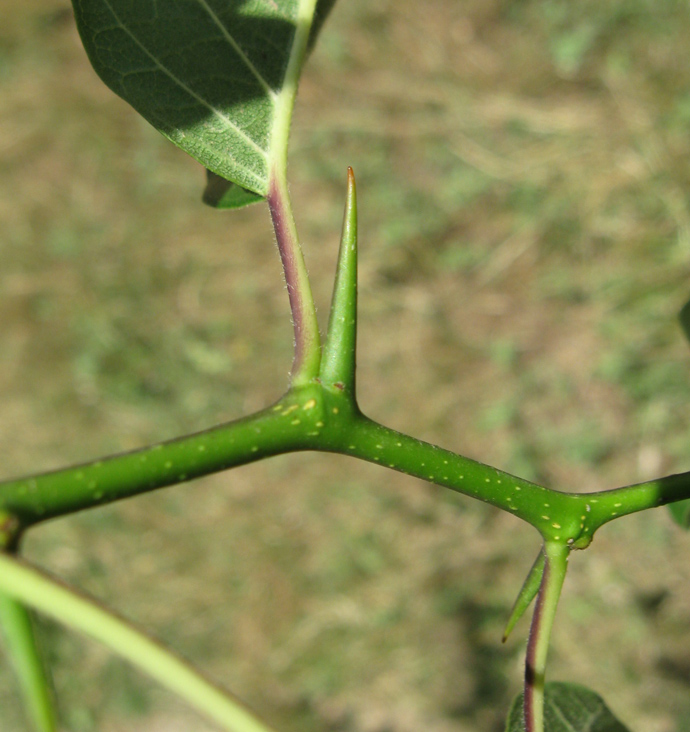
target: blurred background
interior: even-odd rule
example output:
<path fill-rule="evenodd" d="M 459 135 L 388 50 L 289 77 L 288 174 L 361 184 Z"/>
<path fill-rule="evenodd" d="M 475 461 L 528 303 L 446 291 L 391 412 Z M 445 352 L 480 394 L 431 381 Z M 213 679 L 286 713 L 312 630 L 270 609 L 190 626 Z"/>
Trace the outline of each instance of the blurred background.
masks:
<path fill-rule="evenodd" d="M 343 205 L 346 165 L 355 167 L 359 189 L 361 258 L 360 403 L 367 414 L 396 428 L 561 490 L 606 489 L 690 468 L 690 354 L 676 317 L 690 293 L 690 8 L 682 0 L 433 0 L 429 2 L 340 0 L 304 75 L 291 138 L 291 190 L 317 300 L 325 326 Z M 509 515 L 419 481 L 342 457 L 304 454 L 284 457 L 51 523 L 28 534 L 27 557 L 109 604 L 194 660 L 284 732 L 498 732 L 520 680 L 527 623 L 522 621 L 505 647 L 499 641 L 510 606 L 539 547 L 536 532 Z M 287 383 L 292 341 L 287 301 L 267 210 L 263 204 L 230 214 L 202 206 L 203 171 L 103 86 L 88 65 L 66 0 L 0 0 L 0 442 L 3 476 L 16 476 L 141 446 L 246 414 L 279 398 Z M 597 690 L 633 732 L 690 731 L 690 541 L 660 509 L 603 528 L 589 551 L 574 555 L 555 630 L 549 678 L 584 683 Z M 203 732 L 214 728 L 97 645 L 42 622 L 66 731 Z M 27 730 L 5 662 L 0 669 L 0 724 L 3 732 Z"/>

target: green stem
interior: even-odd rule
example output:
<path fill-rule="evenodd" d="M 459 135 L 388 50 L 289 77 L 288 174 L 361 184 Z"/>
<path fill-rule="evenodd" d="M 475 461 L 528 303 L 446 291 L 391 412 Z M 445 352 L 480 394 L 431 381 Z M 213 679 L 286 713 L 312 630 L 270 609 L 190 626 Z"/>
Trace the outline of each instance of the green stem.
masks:
<path fill-rule="evenodd" d="M 481 500 L 503 509 L 532 524 L 546 537 L 566 540 L 571 531 L 577 531 L 572 504 L 579 501 L 579 496 L 553 491 L 502 471 L 388 428 L 362 415 L 356 406 L 330 396 L 332 403 L 324 411 L 328 414 L 336 408 L 340 419 L 327 430 L 319 441 L 319 448 L 349 455 L 402 472 Z M 565 516 L 568 520 L 558 520 L 558 516 Z"/>
<path fill-rule="evenodd" d="M 420 478 L 486 502 L 511 513 L 533 525 L 547 541 L 564 542 L 577 549 L 586 547 L 596 529 L 613 518 L 675 500 L 690 498 L 690 481 L 687 474 L 611 491 L 583 494 L 565 493 L 546 488 L 378 424 L 361 414 L 351 394 L 316 383 L 290 390 L 277 404 L 253 415 L 200 433 L 78 466 L 0 483 L 0 511 L 17 518 L 23 529 L 44 520 L 132 496 L 275 455 L 304 450 L 326 451 L 350 455 Z"/>
<path fill-rule="evenodd" d="M 566 493 L 547 488 L 385 427 L 364 416 L 357 407 L 355 391 L 357 216 L 354 176 L 348 171 L 348 194 L 329 331 L 322 360 L 314 305 L 291 210 L 286 181 L 287 136 L 299 71 L 304 57 L 315 0 L 300 0 L 294 48 L 288 64 L 287 81 L 277 102 L 276 125 L 273 130 L 274 162 L 269 200 L 287 280 L 295 328 L 295 353 L 291 388 L 278 404 L 253 415 L 197 434 L 78 466 L 0 483 L 0 544 L 16 540 L 22 530 L 41 521 L 189 480 L 274 455 L 303 450 L 326 451 L 346 454 L 394 469 L 478 499 L 509 512 L 533 525 L 547 542 L 565 543 L 572 548 L 586 548 L 596 530 L 608 521 L 636 511 L 690 498 L 690 472 L 618 489 L 593 493 Z"/>
<path fill-rule="evenodd" d="M 545 562 L 543 574 L 532 621 L 525 664 L 524 710 L 525 732 L 544 732 L 544 693 L 546 665 L 551 633 L 561 592 L 567 569 L 568 558 L 570 549 L 562 543 L 546 542 L 544 548 Z"/>
<path fill-rule="evenodd" d="M 294 332 L 294 358 L 291 373 L 291 386 L 305 386 L 318 376 L 321 356 L 320 338 L 315 307 L 304 260 L 298 237 L 285 175 L 279 170 L 272 178 L 267 198 L 272 218 L 286 283 L 291 310 Z"/>
<path fill-rule="evenodd" d="M 275 405 L 248 417 L 225 424 L 206 431 L 131 452 L 112 456 L 81 465 L 6 482 L 0 485 L 0 509 L 18 518 L 24 528 L 45 520 L 189 480 L 274 455 L 306 449 L 312 445 L 316 422 L 320 419 L 318 411 L 318 386 L 292 390 Z"/>
<path fill-rule="evenodd" d="M 193 668 L 144 634 L 93 601 L 74 592 L 30 566 L 5 554 L 0 554 L 0 591 L 54 619 L 99 641 L 155 679 L 227 730 L 234 732 L 271 732 L 269 728 L 228 694 L 207 680 Z"/>
<path fill-rule="evenodd" d="M 309 39 L 314 17 L 317 0 L 298 0 L 295 33 L 288 60 L 284 79 L 278 96 L 276 100 L 271 137 L 269 157 L 275 164 L 270 174 L 285 178 L 287 169 L 287 157 L 290 127 L 301 73 L 308 47 Z"/>
<path fill-rule="evenodd" d="M 591 526 L 598 528 L 612 520 L 640 511 L 665 505 L 690 498 L 690 472 L 686 472 L 597 493 L 583 494 L 589 499 L 588 520 Z"/>
<path fill-rule="evenodd" d="M 8 653 L 11 658 L 24 700 L 24 705 L 31 720 L 34 728 L 38 732 L 54 732 L 56 728 L 54 701 L 51 688 L 37 644 L 32 620 L 28 611 L 21 603 L 4 594 L 0 594 L 0 624 L 4 632 Z"/>
<path fill-rule="evenodd" d="M 290 127 L 300 74 L 306 54 L 316 0 L 299 0 L 297 13 L 295 34 L 281 90 L 276 101 L 269 155 L 270 160 L 268 201 L 284 272 L 292 315 L 295 343 L 294 359 L 291 374 L 291 386 L 305 386 L 318 376 L 321 355 L 320 338 L 315 307 L 302 251 L 300 246 L 287 183 L 287 153 Z"/>

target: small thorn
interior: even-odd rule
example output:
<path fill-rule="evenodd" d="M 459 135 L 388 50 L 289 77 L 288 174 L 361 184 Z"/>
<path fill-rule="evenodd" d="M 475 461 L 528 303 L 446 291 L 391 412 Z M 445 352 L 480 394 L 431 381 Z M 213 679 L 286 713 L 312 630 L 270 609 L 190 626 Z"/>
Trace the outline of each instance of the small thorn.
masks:
<path fill-rule="evenodd" d="M 505 643 L 510 635 L 514 627 L 527 609 L 538 592 L 544 570 L 545 562 L 545 556 L 542 548 L 539 553 L 528 574 L 515 601 L 502 638 L 502 642 Z"/>

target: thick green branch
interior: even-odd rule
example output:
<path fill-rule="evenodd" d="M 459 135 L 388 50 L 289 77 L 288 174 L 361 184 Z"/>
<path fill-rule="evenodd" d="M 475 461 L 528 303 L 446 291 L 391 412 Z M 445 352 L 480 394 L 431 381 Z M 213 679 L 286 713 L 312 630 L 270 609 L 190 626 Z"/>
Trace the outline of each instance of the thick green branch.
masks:
<path fill-rule="evenodd" d="M 22 529 L 43 520 L 139 494 L 279 454 L 308 450 L 346 454 L 444 486 L 507 511 L 535 526 L 545 539 L 584 549 L 600 525 L 629 513 L 690 497 L 690 476 L 686 474 L 610 491 L 584 494 L 565 493 L 549 489 L 380 425 L 360 413 L 351 395 L 317 383 L 291 390 L 277 404 L 254 415 L 194 435 L 74 467 L 0 483 L 0 510 L 18 519 Z"/>
<path fill-rule="evenodd" d="M 23 529 L 41 521 L 179 483 L 274 455 L 306 449 L 312 445 L 319 416 L 319 388 L 307 388 L 291 392 L 275 405 L 253 415 L 206 431 L 124 454 L 116 455 L 81 465 L 10 481 L 0 484 L 0 509 L 18 518 Z"/>
<path fill-rule="evenodd" d="M 641 511 L 665 505 L 690 498 L 690 472 L 671 475 L 646 482 L 597 493 L 585 494 L 588 498 L 588 514 L 589 523 L 597 528 L 617 518 Z"/>
<path fill-rule="evenodd" d="M 580 497 L 551 490 L 465 457 L 398 432 L 375 422 L 362 415 L 355 406 L 348 406 L 344 398 L 341 405 L 331 396 L 333 403 L 324 411 L 349 409 L 349 414 L 344 416 L 319 440 L 320 448 L 350 455 L 405 473 L 495 505 L 531 523 L 546 537 L 564 541 L 571 536 L 580 532 L 573 504 L 580 502 Z"/>
<path fill-rule="evenodd" d="M 574 548 L 587 548 L 596 530 L 606 523 L 631 513 L 690 498 L 690 473 L 675 475 L 641 484 L 610 490 L 588 493 L 569 493 L 543 487 L 468 458 L 392 430 L 365 417 L 354 408 L 353 417 L 346 430 L 341 430 L 328 449 L 361 458 L 403 472 L 481 500 L 514 514 L 536 527 L 545 540 L 564 543 Z"/>

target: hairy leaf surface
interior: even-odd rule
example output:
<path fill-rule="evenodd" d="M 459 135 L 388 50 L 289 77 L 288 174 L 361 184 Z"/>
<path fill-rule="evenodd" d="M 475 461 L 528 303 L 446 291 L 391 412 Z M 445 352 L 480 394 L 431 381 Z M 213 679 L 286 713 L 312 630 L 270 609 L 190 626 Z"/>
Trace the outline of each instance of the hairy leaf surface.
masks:
<path fill-rule="evenodd" d="M 552 682 L 545 685 L 544 720 L 546 732 L 630 732 L 612 713 L 599 695 L 585 687 L 575 684 Z M 524 732 L 523 711 L 523 694 L 519 694 L 514 701 L 509 714 L 506 732 Z"/>
<path fill-rule="evenodd" d="M 272 154 L 272 133 L 292 52 L 299 15 L 314 3 L 301 0 L 108 0 L 73 0 L 78 27 L 92 65 L 103 81 L 167 137 L 213 172 L 262 197 L 267 194 Z M 308 42 L 312 45 L 317 31 L 335 0 L 320 0 L 316 8 L 316 23 Z"/>

